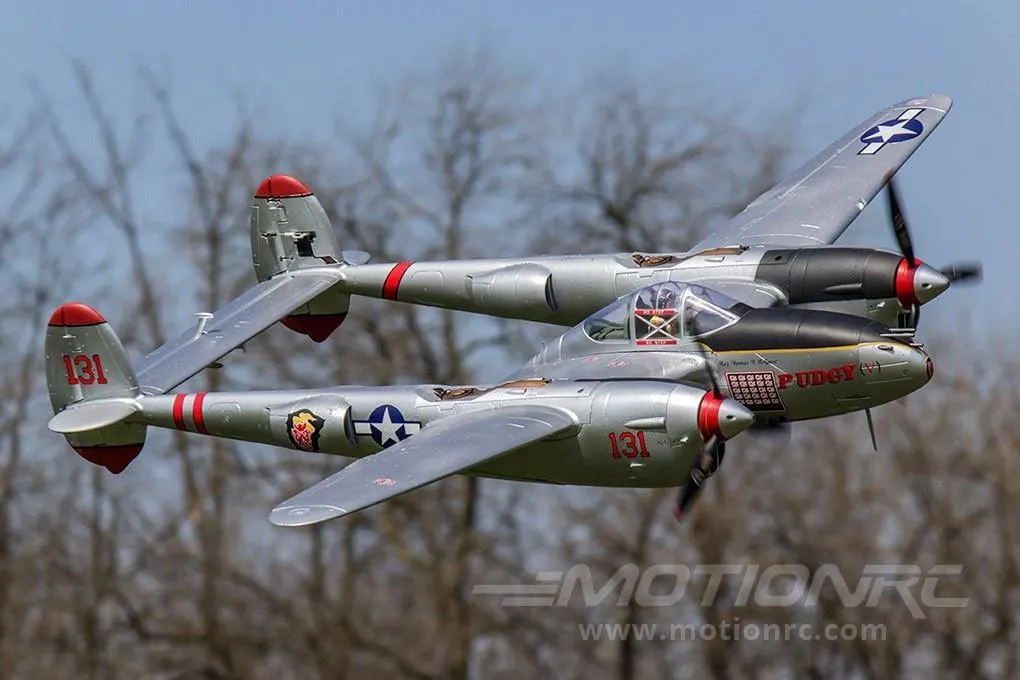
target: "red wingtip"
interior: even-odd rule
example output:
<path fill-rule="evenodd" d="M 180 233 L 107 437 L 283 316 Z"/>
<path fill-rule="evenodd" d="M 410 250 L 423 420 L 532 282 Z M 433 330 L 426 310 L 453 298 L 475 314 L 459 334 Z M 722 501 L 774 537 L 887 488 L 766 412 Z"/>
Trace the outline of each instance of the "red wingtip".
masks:
<path fill-rule="evenodd" d="M 311 338 L 314 342 L 320 343 L 326 340 L 345 320 L 347 314 L 309 315 L 290 315 L 282 319 L 281 323 L 286 327 L 296 332 L 304 334 Z"/>
<path fill-rule="evenodd" d="M 106 447 L 99 446 L 91 447 L 73 447 L 78 454 L 90 462 L 104 467 L 113 474 L 120 474 L 139 454 L 143 447 L 142 443 L 135 445 L 114 446 Z"/>
<path fill-rule="evenodd" d="M 255 194 L 255 198 L 282 198 L 308 196 L 312 194 L 311 190 L 301 181 L 291 176 L 281 174 L 277 174 L 268 177 L 260 184 Z"/>
<path fill-rule="evenodd" d="M 65 303 L 56 309 L 51 316 L 48 324 L 51 326 L 69 326 L 73 327 L 82 326 L 91 326 L 106 323 L 106 319 L 94 309 L 89 306 L 82 303 Z"/>

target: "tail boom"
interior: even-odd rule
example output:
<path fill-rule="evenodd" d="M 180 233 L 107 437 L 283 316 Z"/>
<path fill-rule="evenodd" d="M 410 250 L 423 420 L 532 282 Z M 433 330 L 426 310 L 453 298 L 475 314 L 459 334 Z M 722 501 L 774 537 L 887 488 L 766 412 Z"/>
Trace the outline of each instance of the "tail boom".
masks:
<path fill-rule="evenodd" d="M 131 418 L 155 427 L 265 444 L 304 451 L 352 455 L 357 444 L 350 403 L 338 394 L 296 392 L 202 392 L 142 397 L 139 401 L 140 411 Z"/>
<path fill-rule="evenodd" d="M 112 327 L 95 309 L 80 303 L 68 303 L 58 308 L 51 317 L 45 343 L 48 387 L 54 414 L 48 424 L 50 430 L 62 434 L 79 456 L 116 474 L 122 472 L 142 451 L 148 426 L 267 444 L 306 451 L 351 455 L 358 445 L 349 402 L 337 394 L 297 391 L 186 393 L 144 396 L 139 389 L 137 378 Z"/>

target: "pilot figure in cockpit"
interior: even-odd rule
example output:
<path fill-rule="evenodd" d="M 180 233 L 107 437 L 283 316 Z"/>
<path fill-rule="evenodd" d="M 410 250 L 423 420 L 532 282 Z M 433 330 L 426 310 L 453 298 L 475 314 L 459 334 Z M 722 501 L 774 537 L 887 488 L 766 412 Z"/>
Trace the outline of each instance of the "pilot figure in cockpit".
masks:
<path fill-rule="evenodd" d="M 655 315 L 649 319 L 649 323 L 653 328 L 674 338 L 679 337 L 679 326 L 677 316 L 670 316 L 668 321 L 663 316 Z"/>
<path fill-rule="evenodd" d="M 657 289 L 654 299 L 651 304 L 652 309 L 662 312 L 662 314 L 655 314 L 648 319 L 648 323 L 651 327 L 648 332 L 655 334 L 662 333 L 677 339 L 680 335 L 679 318 L 679 311 L 677 307 L 680 302 L 679 297 L 672 286 L 664 285 Z"/>

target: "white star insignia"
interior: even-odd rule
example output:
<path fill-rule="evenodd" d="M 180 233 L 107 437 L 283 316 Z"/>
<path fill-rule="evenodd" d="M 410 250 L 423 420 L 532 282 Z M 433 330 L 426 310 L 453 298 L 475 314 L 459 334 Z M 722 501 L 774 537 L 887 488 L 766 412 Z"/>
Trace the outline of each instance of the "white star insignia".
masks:
<path fill-rule="evenodd" d="M 877 142 L 886 143 L 890 141 L 894 136 L 901 134 L 906 134 L 914 137 L 917 133 L 913 130 L 905 127 L 911 120 L 898 120 L 890 124 L 882 124 L 878 125 L 876 130 L 864 141 L 868 143 L 873 143 Z"/>
<path fill-rule="evenodd" d="M 394 423 L 390 416 L 390 408 L 385 408 L 381 422 L 377 423 L 372 423 L 372 428 L 379 432 L 381 445 L 385 446 L 388 442 L 399 442 L 401 439 L 398 434 L 398 430 L 403 427 L 403 423 Z"/>

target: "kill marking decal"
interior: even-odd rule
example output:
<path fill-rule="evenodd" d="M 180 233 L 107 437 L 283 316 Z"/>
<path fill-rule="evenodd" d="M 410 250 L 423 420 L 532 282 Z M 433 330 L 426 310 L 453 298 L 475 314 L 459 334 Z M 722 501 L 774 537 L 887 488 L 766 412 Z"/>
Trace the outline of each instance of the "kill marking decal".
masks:
<path fill-rule="evenodd" d="M 779 395 L 775 374 L 771 371 L 751 371 L 749 372 L 730 372 L 725 374 L 731 396 L 752 411 L 779 411 L 786 409 Z"/>

